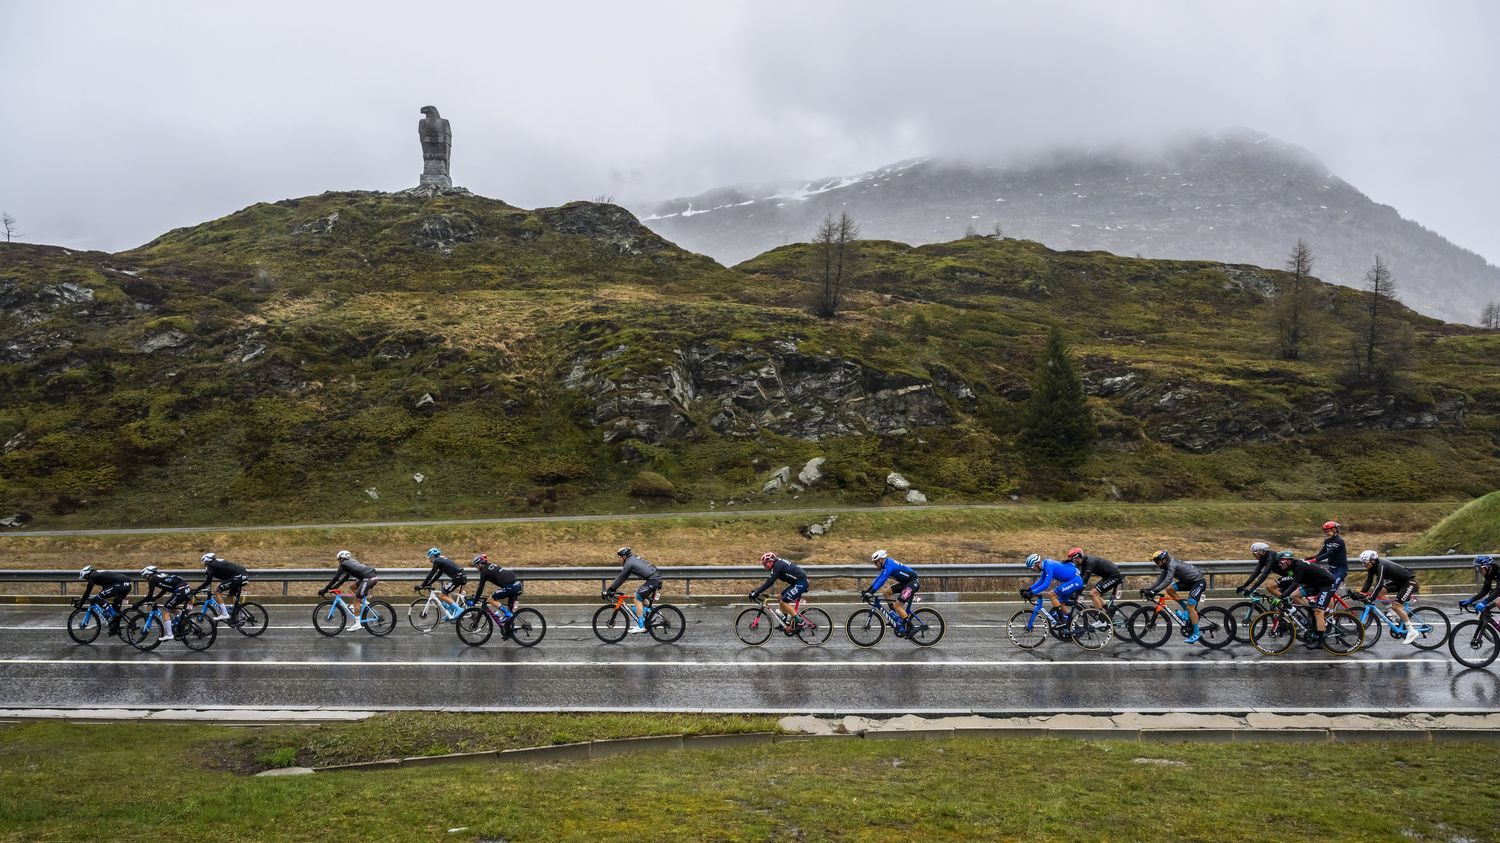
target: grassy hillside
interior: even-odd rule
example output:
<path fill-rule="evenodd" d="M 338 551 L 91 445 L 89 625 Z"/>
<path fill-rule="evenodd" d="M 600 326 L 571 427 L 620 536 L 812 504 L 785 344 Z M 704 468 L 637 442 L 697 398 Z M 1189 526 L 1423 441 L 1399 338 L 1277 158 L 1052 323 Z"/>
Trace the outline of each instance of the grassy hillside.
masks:
<path fill-rule="evenodd" d="M 1347 392 L 1337 379 L 1357 303 L 1354 292 L 1330 289 L 1311 360 L 1277 361 L 1265 319 L 1264 291 L 1278 273 L 1244 267 L 1053 252 L 1036 243 L 975 238 L 923 247 L 871 242 L 843 315 L 827 322 L 806 315 L 806 246 L 781 247 L 731 271 L 661 240 L 621 209 L 587 202 L 529 211 L 472 195 L 333 194 L 259 205 L 117 255 L 0 243 L 0 518 L 25 511 L 34 525 L 215 523 L 724 506 L 899 501 L 884 479 L 897 470 L 936 501 L 992 500 L 1010 495 L 1137 500 L 1191 498 L 1419 500 L 1479 494 L 1500 485 L 1500 336 L 1407 314 L 1422 362 L 1396 393 Z M 1050 322 L 1060 323 L 1075 346 L 1105 442 L 1076 477 L 1037 475 L 1011 449 L 1035 351 Z M 825 477 L 811 488 L 761 492 L 772 471 L 823 456 Z"/>
<path fill-rule="evenodd" d="M 1400 549 L 1401 553 L 1414 555 L 1446 553 L 1450 551 L 1461 554 L 1493 553 L 1500 552 L 1500 490 L 1469 502 L 1425 532 L 1413 543 Z"/>

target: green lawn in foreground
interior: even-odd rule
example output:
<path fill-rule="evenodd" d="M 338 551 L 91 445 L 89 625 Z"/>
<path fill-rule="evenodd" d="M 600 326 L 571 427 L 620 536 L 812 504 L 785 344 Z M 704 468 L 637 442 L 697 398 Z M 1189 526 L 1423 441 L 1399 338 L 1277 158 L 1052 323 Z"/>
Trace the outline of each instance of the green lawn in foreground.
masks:
<path fill-rule="evenodd" d="M 222 741 L 225 729 L 210 725 L 126 724 L 91 726 L 45 723 L 0 729 L 0 838 L 29 841 L 107 836 L 113 839 L 322 839 L 334 836 L 379 840 L 809 839 L 889 840 L 900 827 L 925 840 L 1018 839 L 1220 840 L 1349 839 L 1495 840 L 1500 800 L 1491 778 L 1494 743 L 1219 744 L 964 738 L 935 742 L 830 741 L 780 744 L 752 749 L 647 753 L 576 763 L 503 765 L 497 763 L 290 778 L 247 778 L 202 767 L 200 749 Z"/>

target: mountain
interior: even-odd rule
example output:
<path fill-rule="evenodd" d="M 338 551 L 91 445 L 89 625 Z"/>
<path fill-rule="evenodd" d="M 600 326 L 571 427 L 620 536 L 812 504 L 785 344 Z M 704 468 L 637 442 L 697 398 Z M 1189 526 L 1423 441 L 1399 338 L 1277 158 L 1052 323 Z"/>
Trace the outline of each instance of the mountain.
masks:
<path fill-rule="evenodd" d="M 853 176 L 756 188 L 720 188 L 703 194 L 637 207 L 643 221 L 665 238 L 732 264 L 779 245 L 807 240 L 825 215 L 847 211 L 857 220 L 865 237 L 916 243 L 940 242 L 962 236 L 969 227 L 987 234 L 998 224 L 1007 235 L 1040 241 L 1055 249 L 1101 250 L 1123 255 L 1216 260 L 1280 268 L 1299 236 L 1313 247 L 1315 273 L 1324 280 L 1358 289 L 1377 252 L 1395 269 L 1401 299 L 1424 314 L 1475 324 L 1485 304 L 1500 300 L 1500 268 L 1375 202 L 1332 173 L 1309 152 L 1256 133 L 1242 130 L 1192 139 L 1157 154 L 1056 153 L 1019 166 L 986 166 L 948 160 L 915 159 Z"/>
<path fill-rule="evenodd" d="M 977 237 L 923 246 L 867 241 L 840 315 L 825 321 L 807 314 L 809 245 L 781 246 L 733 269 L 675 246 L 614 205 L 583 202 L 531 210 L 459 191 L 342 192 L 257 205 L 118 254 L 0 243 L 0 525 L 200 524 L 315 518 L 320 520 L 754 504 L 904 501 L 885 479 L 897 470 L 934 501 L 994 500 L 1016 495 L 1157 500 L 1186 497 L 1414 499 L 1476 494 L 1500 485 L 1500 333 L 1441 323 L 1402 308 L 1395 316 L 1419 353 L 1409 374 L 1385 392 L 1344 386 L 1340 378 L 1362 299 L 1351 291 L 1321 286 L 1306 360 L 1278 361 L 1265 324 L 1267 295 L 1285 274 L 1246 265 L 1125 258 L 1097 252 L 1060 252 L 1031 241 Z M 1012 447 L 1035 356 L 1050 323 L 1061 324 L 1073 345 L 1103 441 L 1078 474 L 1059 475 L 1025 466 Z M 822 456 L 821 480 L 799 481 L 799 468 Z"/>

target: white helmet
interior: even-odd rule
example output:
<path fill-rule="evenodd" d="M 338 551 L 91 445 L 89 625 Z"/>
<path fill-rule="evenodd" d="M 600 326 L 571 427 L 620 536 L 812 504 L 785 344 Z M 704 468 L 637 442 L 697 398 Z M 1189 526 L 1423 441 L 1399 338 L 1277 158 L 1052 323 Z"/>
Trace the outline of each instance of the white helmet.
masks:
<path fill-rule="evenodd" d="M 1373 550 L 1365 550 L 1360 554 L 1359 559 L 1362 564 L 1370 564 L 1377 560 L 1378 556 L 1377 552 Z"/>
<path fill-rule="evenodd" d="M 149 565 L 142 569 L 141 574 L 142 578 L 148 578 L 158 573 L 158 567 L 154 565 Z"/>
<path fill-rule="evenodd" d="M 80 570 L 78 578 L 81 580 L 85 579 L 96 570 L 92 565 L 87 565 Z"/>
<path fill-rule="evenodd" d="M 336 557 L 338 561 L 346 561 L 353 558 L 351 552 L 347 550 L 340 550 Z"/>
<path fill-rule="evenodd" d="M 208 552 L 201 557 L 200 562 L 205 565 L 218 560 L 216 554 L 212 552 Z"/>
<path fill-rule="evenodd" d="M 871 554 L 870 560 L 874 564 L 881 564 L 887 559 L 889 555 L 887 551 L 883 549 L 880 549 Z"/>
<path fill-rule="evenodd" d="M 1269 545 L 1267 543 L 1260 541 L 1255 541 L 1250 547 L 1252 554 L 1269 553 L 1270 549 Z"/>
<path fill-rule="evenodd" d="M 1025 565 L 1029 570 L 1042 564 L 1042 557 L 1038 554 L 1035 553 L 1028 555 L 1025 561 Z"/>

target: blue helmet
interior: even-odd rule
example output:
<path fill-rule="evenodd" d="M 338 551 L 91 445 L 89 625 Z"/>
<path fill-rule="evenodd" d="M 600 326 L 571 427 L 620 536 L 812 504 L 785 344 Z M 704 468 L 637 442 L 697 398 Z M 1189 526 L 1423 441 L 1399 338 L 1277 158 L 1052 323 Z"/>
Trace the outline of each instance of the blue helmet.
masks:
<path fill-rule="evenodd" d="M 440 549 L 436 547 L 432 547 L 426 552 L 426 556 L 430 559 L 435 558 L 441 555 Z"/>
<path fill-rule="evenodd" d="M 1476 556 L 1473 563 L 1475 568 L 1486 567 L 1493 565 L 1494 561 L 1492 557 L 1488 555 L 1481 554 Z"/>
<path fill-rule="evenodd" d="M 1025 561 L 1025 566 L 1029 569 L 1033 569 L 1039 566 L 1042 562 L 1042 557 L 1038 554 L 1033 553 L 1028 556 Z"/>

